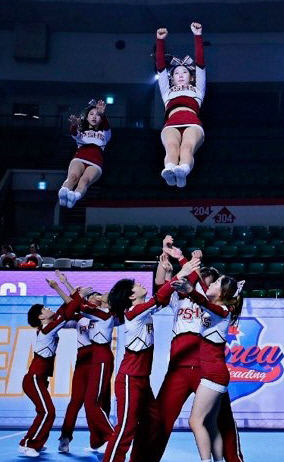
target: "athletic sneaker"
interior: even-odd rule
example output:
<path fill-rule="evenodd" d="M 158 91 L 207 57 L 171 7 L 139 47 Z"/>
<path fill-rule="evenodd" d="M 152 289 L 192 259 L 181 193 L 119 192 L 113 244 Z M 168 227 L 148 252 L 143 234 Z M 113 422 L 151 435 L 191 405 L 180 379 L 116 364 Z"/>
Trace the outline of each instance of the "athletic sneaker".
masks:
<path fill-rule="evenodd" d="M 186 185 L 186 175 L 187 177 L 185 170 L 180 167 L 181 166 L 176 166 L 173 171 L 173 175 L 174 174 L 176 179 L 176 183 L 177 187 L 185 187 Z"/>
<path fill-rule="evenodd" d="M 66 437 L 62 437 L 64 438 L 60 438 L 59 442 L 58 451 L 64 453 L 68 453 L 69 451 L 69 439 Z"/>
<path fill-rule="evenodd" d="M 176 184 L 176 178 L 173 170 L 164 168 L 161 173 L 161 176 L 165 179 L 166 183 L 170 186 L 175 186 Z"/>
<path fill-rule="evenodd" d="M 61 187 L 61 188 L 58 193 L 59 201 L 60 205 L 63 206 L 67 206 L 67 196 L 69 189 L 65 187 Z"/>
<path fill-rule="evenodd" d="M 41 454 L 33 448 L 27 447 L 28 446 L 23 446 L 19 445 L 18 450 L 20 453 L 28 457 L 37 457 Z"/>

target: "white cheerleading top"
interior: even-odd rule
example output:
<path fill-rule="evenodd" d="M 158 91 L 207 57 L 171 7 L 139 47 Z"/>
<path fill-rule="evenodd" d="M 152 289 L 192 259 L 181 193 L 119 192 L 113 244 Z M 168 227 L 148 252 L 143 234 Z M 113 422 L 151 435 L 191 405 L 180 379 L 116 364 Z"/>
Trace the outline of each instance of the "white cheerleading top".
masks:
<path fill-rule="evenodd" d="M 91 342 L 89 336 L 89 327 L 90 319 L 89 319 L 85 317 L 81 317 L 80 319 L 76 320 L 72 320 L 68 321 L 64 327 L 67 328 L 72 328 L 76 329 L 77 339 L 77 347 L 79 350 L 79 348 L 87 346 L 91 344 Z"/>
<path fill-rule="evenodd" d="M 132 351 L 138 352 L 146 349 L 150 347 L 154 344 L 154 331 L 152 314 L 153 314 L 159 310 L 156 306 L 156 301 L 153 296 L 149 301 L 138 305 L 132 306 L 125 312 L 124 321 L 125 319 L 125 347 Z"/>

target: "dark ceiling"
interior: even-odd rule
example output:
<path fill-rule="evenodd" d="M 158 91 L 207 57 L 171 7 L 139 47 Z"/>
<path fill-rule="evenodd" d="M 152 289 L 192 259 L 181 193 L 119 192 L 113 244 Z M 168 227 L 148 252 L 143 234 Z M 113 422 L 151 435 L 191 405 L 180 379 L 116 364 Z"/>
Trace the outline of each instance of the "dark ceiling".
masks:
<path fill-rule="evenodd" d="M 153 5 L 154 2 L 142 2 L 134 4 L 99 2 L 91 2 L 61 1 L 0 0 L 0 29 L 12 29 L 15 23 L 44 22 L 51 31 L 89 32 L 125 34 L 130 33 L 154 33 L 158 27 L 167 26 L 170 32 L 185 32 L 189 30 L 189 24 L 193 19 L 203 23 L 205 33 L 247 33 L 284 32 L 284 1 L 245 1 L 225 0 L 217 2 L 208 1 L 182 2 L 169 1 L 165 0 L 164 4 Z"/>

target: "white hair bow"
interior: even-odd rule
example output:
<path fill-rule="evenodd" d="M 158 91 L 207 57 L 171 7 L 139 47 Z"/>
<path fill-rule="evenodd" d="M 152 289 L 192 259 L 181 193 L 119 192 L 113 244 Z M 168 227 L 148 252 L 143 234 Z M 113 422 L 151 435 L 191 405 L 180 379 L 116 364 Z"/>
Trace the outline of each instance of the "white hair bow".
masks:
<path fill-rule="evenodd" d="M 242 292 L 243 288 L 244 285 L 246 281 L 244 280 L 240 281 L 238 281 L 237 284 L 237 289 L 234 295 L 234 297 L 236 297 Z"/>
<path fill-rule="evenodd" d="M 173 57 L 170 63 L 170 65 L 175 67 L 178 66 L 187 66 L 192 68 L 193 70 L 194 66 L 192 66 L 193 60 L 189 55 L 188 55 L 184 57 L 186 58 L 180 59 L 176 57 Z"/>
<path fill-rule="evenodd" d="M 96 100 L 92 99 L 88 102 L 88 106 L 96 106 L 97 103 Z"/>

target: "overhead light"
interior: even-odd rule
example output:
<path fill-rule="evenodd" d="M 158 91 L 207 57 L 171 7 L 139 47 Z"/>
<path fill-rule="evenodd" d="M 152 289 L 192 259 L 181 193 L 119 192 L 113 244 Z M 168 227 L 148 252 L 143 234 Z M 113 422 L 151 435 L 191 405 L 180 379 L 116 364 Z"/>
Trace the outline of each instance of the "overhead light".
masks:
<path fill-rule="evenodd" d="M 37 188 L 39 190 L 46 190 L 47 188 L 47 182 L 45 178 L 45 176 L 46 175 L 42 174 L 40 180 L 38 181 Z"/>
<path fill-rule="evenodd" d="M 112 96 L 107 96 L 106 99 L 106 104 L 111 104 L 109 105 L 114 104 L 114 97 Z"/>

